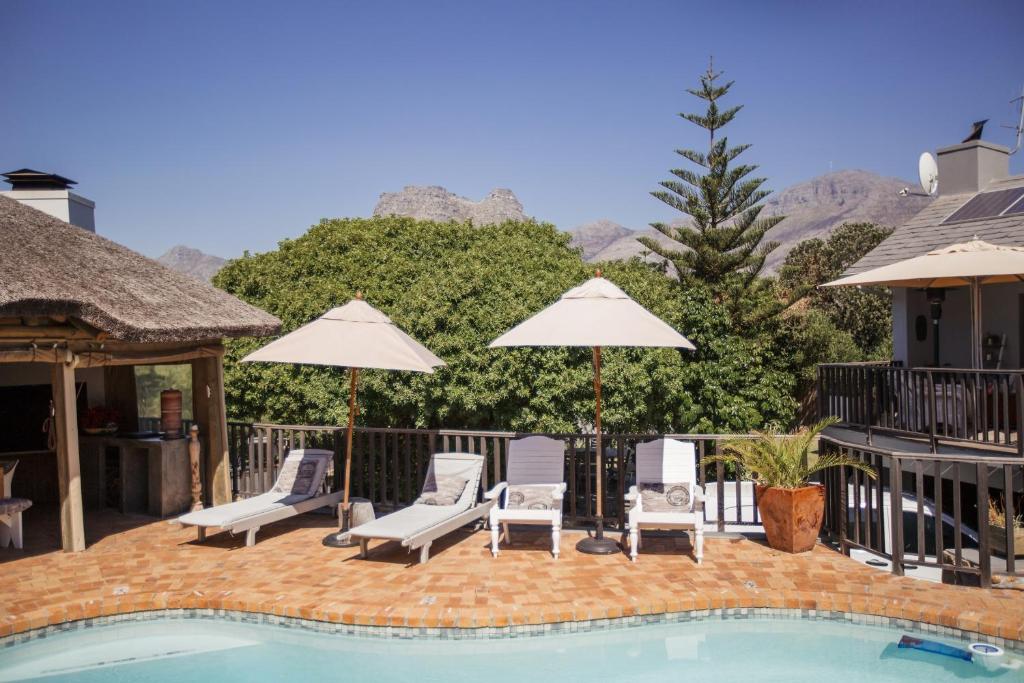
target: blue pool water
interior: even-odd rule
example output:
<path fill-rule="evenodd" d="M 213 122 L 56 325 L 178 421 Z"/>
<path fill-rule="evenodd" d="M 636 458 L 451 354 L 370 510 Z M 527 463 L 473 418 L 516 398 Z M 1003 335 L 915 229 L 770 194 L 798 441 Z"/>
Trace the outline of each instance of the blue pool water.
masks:
<path fill-rule="evenodd" d="M 708 681 L 827 681 L 927 681 L 931 683 L 967 680 L 1024 681 L 1024 663 L 1011 655 L 1002 669 L 990 673 L 977 664 L 925 653 L 896 649 L 901 631 L 831 622 L 790 620 L 718 620 L 626 628 L 580 634 L 483 640 L 386 639 L 324 634 L 275 626 L 208 620 L 168 619 L 111 625 L 63 633 L 0 650 L 0 681 L 30 680 L 118 683 L 213 681 L 438 681 L 443 683 L 559 680 Z"/>

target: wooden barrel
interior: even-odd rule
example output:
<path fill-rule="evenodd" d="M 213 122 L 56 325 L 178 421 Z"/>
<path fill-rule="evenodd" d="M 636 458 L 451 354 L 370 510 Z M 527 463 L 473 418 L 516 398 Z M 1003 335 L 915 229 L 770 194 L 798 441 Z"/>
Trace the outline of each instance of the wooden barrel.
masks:
<path fill-rule="evenodd" d="M 182 436 L 182 395 L 181 391 L 174 389 L 169 389 L 161 392 L 160 396 L 161 410 L 161 428 L 164 433 L 165 438 L 174 438 Z"/>

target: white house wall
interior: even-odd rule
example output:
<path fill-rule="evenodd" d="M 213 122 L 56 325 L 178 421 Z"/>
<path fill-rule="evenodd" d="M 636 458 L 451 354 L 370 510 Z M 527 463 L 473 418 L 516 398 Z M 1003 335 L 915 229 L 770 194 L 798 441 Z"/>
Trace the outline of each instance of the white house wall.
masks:
<path fill-rule="evenodd" d="M 929 366 L 933 364 L 933 329 L 928 301 L 923 290 L 896 288 L 893 292 L 893 358 L 908 367 Z M 1020 367 L 1020 297 L 1024 292 L 1024 284 L 985 285 L 982 289 L 983 334 L 1006 334 L 1006 346 L 1003 353 L 1002 369 L 1015 369 Z M 966 368 L 971 366 L 970 343 L 970 304 L 968 287 L 947 289 L 940 322 L 940 364 L 949 367 Z M 927 321 L 928 335 L 922 342 L 917 339 L 915 321 L 917 315 L 923 315 Z"/>

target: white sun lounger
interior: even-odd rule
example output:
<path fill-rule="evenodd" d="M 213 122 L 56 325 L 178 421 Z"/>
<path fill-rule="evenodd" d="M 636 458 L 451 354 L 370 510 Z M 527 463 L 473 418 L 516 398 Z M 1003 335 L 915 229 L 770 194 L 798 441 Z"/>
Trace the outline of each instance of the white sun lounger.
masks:
<path fill-rule="evenodd" d="M 429 548 L 434 540 L 479 519 L 486 517 L 495 501 L 491 500 L 478 504 L 483 457 L 477 454 L 461 453 L 438 453 L 433 455 L 426 477 L 426 482 L 434 481 L 436 475 L 464 477 L 468 481 L 454 505 L 432 505 L 417 503 L 388 515 L 350 529 L 351 538 L 359 540 L 362 558 L 366 558 L 369 550 L 368 544 L 370 539 L 383 539 L 398 542 L 410 550 L 420 549 L 420 564 L 429 560 Z"/>
<path fill-rule="evenodd" d="M 196 526 L 198 530 L 198 541 L 205 541 L 207 529 L 228 530 L 232 535 L 246 531 L 246 546 L 254 546 L 256 532 L 264 525 L 327 506 L 335 507 L 344 495 L 341 491 L 319 495 L 328 467 L 333 455 L 332 451 L 317 449 L 297 449 L 289 452 L 282 466 L 274 486 L 270 491 L 250 498 L 185 514 L 174 521 L 185 526 Z"/>
<path fill-rule="evenodd" d="M 499 527 L 503 527 L 506 544 L 512 542 L 508 525 L 514 523 L 546 526 L 550 525 L 552 529 L 552 554 L 556 560 L 559 555 L 559 545 L 562 515 L 562 503 L 566 485 L 564 481 L 565 441 L 542 436 L 533 436 L 511 441 L 509 445 L 506 481 L 498 484 L 484 495 L 486 499 L 494 499 L 499 502 L 490 510 L 491 544 L 492 556 L 497 557 L 499 553 Z M 514 504 L 510 497 L 517 493 L 527 496 L 519 505 Z M 535 501 L 535 508 L 529 503 L 531 495 Z M 516 491 L 521 486 L 529 488 Z"/>
<path fill-rule="evenodd" d="M 640 543 L 640 533 L 642 529 L 682 529 L 693 530 L 692 538 L 696 563 L 701 564 L 703 557 L 704 496 L 702 488 L 694 483 L 697 474 L 694 443 L 672 439 L 660 439 L 636 445 L 636 485 L 632 486 L 625 498 L 632 505 L 627 518 L 630 543 L 630 556 L 633 563 L 637 560 Z M 642 484 L 685 484 L 676 499 L 665 505 L 672 510 L 644 510 L 643 505 Z"/>

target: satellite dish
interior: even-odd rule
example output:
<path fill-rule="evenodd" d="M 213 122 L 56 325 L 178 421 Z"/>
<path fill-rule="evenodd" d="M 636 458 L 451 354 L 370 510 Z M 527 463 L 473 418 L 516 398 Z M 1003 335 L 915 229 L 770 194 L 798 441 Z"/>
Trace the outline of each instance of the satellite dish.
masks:
<path fill-rule="evenodd" d="M 938 186 L 938 170 L 935 158 L 929 153 L 926 152 L 921 154 L 919 161 L 919 173 L 920 183 L 924 191 L 929 195 L 933 195 L 937 192 Z"/>

